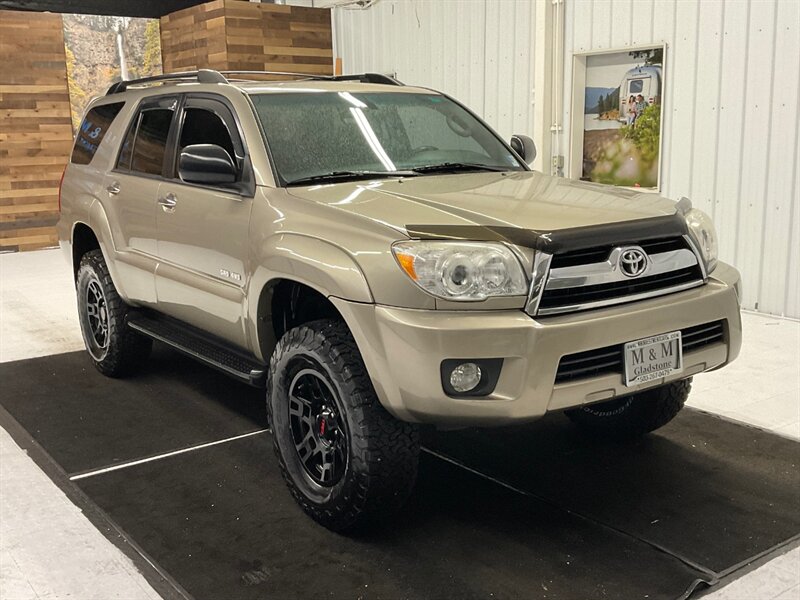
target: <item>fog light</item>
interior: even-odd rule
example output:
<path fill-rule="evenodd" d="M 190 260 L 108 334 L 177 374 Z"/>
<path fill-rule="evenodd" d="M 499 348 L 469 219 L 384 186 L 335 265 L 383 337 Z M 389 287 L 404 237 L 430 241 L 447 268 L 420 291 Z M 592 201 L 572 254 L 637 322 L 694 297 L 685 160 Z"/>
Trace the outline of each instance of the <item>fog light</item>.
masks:
<path fill-rule="evenodd" d="M 454 368 L 450 375 L 450 383 L 454 391 L 461 393 L 469 392 L 478 386 L 481 380 L 482 372 L 479 366 L 472 362 L 469 362 L 461 364 Z"/>

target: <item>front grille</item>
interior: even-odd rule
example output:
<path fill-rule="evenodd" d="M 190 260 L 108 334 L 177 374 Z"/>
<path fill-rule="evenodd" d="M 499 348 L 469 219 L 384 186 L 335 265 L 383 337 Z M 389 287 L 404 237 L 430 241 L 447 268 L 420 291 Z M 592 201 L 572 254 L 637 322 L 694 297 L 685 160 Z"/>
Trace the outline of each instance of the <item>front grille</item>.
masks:
<path fill-rule="evenodd" d="M 548 279 L 536 306 L 536 314 L 543 315 L 570 312 L 611 305 L 686 289 L 703 283 L 703 273 L 696 255 L 685 238 L 681 236 L 641 241 L 636 244 L 614 244 L 571 251 L 554 255 L 550 262 Z M 626 245 L 638 245 L 650 257 L 650 266 L 644 276 L 629 278 L 622 276 L 616 262 L 620 252 Z"/>
<path fill-rule="evenodd" d="M 690 267 L 664 274 L 612 283 L 553 290 L 545 290 L 539 305 L 540 310 L 588 304 L 600 301 L 634 295 L 693 282 L 702 277 L 699 267 Z"/>
<path fill-rule="evenodd" d="M 628 245 L 626 244 L 615 244 L 595 247 L 555 254 L 551 262 L 551 269 L 601 262 L 605 261 L 613 248 L 617 245 Z M 690 249 L 686 241 L 683 237 L 668 238 L 648 240 L 639 242 L 638 245 L 650 255 L 681 249 Z"/>
<path fill-rule="evenodd" d="M 623 362 L 623 354 L 624 344 L 611 346 L 564 356 L 560 361 L 555 380 L 556 384 L 614 373 L 622 375 L 624 367 Z M 722 320 L 692 327 L 681 330 L 682 353 L 686 354 L 700 349 L 708 345 L 723 342 L 724 338 L 724 324 Z"/>

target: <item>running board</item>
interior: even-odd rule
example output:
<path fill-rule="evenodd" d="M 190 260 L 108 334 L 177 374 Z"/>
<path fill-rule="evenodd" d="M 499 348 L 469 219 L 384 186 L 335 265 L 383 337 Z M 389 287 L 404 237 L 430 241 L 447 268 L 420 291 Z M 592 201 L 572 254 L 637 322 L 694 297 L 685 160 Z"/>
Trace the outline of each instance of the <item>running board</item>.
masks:
<path fill-rule="evenodd" d="M 226 343 L 188 325 L 165 318 L 155 318 L 139 312 L 128 314 L 127 321 L 129 327 L 151 338 L 165 343 L 181 352 L 229 375 L 238 380 L 253 386 L 263 388 L 266 384 L 266 366 Z"/>

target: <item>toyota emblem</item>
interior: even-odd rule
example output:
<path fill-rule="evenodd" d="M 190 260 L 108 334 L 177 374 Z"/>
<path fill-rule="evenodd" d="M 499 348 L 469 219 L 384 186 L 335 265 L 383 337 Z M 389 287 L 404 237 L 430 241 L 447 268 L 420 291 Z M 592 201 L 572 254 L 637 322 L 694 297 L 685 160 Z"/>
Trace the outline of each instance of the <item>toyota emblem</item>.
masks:
<path fill-rule="evenodd" d="M 622 248 L 619 255 L 618 264 L 621 272 L 628 277 L 638 277 L 646 271 L 648 266 L 648 257 L 644 250 L 639 247 Z"/>

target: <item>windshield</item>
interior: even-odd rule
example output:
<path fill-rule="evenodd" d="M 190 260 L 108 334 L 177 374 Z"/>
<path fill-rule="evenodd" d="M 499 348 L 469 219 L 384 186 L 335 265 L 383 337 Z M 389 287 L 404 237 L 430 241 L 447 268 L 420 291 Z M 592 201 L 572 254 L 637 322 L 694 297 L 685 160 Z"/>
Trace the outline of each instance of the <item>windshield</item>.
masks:
<path fill-rule="evenodd" d="M 251 98 L 263 127 L 275 166 L 284 183 L 301 182 L 334 174 L 365 172 L 365 176 L 402 171 L 416 176 L 426 172 L 425 167 L 447 165 L 476 170 L 522 170 L 526 169 L 490 130 L 461 106 L 441 95 L 420 93 L 292 92 L 252 94 Z M 415 168 L 422 168 L 419 173 L 409 173 Z"/>

